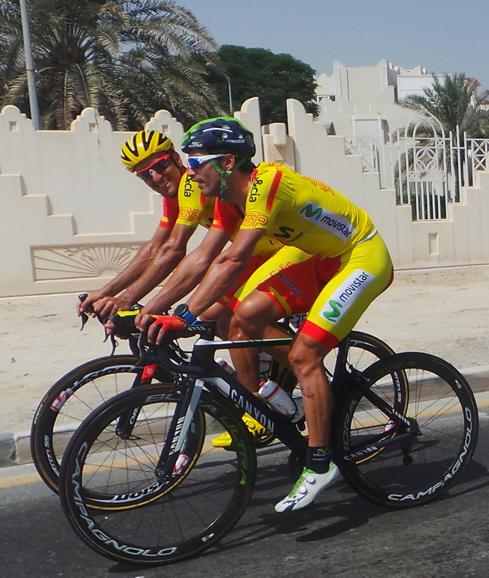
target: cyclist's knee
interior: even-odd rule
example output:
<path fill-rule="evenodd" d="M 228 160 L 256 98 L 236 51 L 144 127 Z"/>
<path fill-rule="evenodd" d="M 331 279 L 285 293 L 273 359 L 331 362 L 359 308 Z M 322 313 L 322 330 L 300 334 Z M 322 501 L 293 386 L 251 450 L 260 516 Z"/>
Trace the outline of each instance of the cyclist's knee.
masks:
<path fill-rule="evenodd" d="M 261 336 L 265 327 L 267 326 L 269 322 L 267 318 L 260 309 L 256 307 L 253 301 L 244 300 L 238 307 L 233 316 L 230 326 L 232 326 L 236 331 L 241 330 L 243 334 L 251 338 Z"/>
<path fill-rule="evenodd" d="M 308 376 L 311 372 L 315 371 L 318 367 L 322 367 L 324 357 L 328 353 L 329 348 L 307 336 L 299 335 L 288 353 L 288 359 L 292 369 L 299 381 L 303 378 Z"/>
<path fill-rule="evenodd" d="M 275 305 L 265 293 L 258 291 L 254 291 L 240 303 L 235 312 L 233 318 L 235 323 L 251 337 L 258 337 L 262 335 L 265 327 L 280 319 L 283 315 L 282 311 L 278 309 Z"/>
<path fill-rule="evenodd" d="M 234 340 L 248 339 L 249 338 L 256 337 L 256 328 L 252 322 L 244 316 L 239 315 L 238 312 L 235 312 L 229 321 L 228 326 L 228 338 Z"/>

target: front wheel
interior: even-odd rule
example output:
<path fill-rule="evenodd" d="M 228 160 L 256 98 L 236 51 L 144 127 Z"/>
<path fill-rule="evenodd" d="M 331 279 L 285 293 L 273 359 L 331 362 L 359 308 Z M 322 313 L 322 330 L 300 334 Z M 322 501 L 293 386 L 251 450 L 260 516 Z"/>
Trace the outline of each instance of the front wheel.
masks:
<path fill-rule="evenodd" d="M 412 422 L 407 427 L 402 420 L 390 419 L 376 404 L 375 399 L 370 400 L 355 386 L 341 406 L 335 433 L 338 464 L 345 478 L 358 492 L 376 503 L 395 508 L 405 508 L 429 502 L 444 493 L 456 481 L 471 458 L 476 446 L 478 433 L 478 412 L 474 396 L 465 378 L 452 366 L 440 358 L 425 353 L 401 353 L 376 363 L 364 372 L 363 376 L 373 392 L 381 391 L 385 383 L 389 387 L 392 374 L 404 372 L 409 385 L 409 403 L 401 415 Z"/>
<path fill-rule="evenodd" d="M 171 563 L 196 554 L 215 544 L 239 519 L 246 509 L 253 490 L 256 473 L 256 455 L 244 425 L 235 409 L 226 402 L 204 391 L 195 415 L 202 415 L 209 433 L 221 429 L 228 431 L 233 441 L 230 451 L 213 448 L 206 436 L 202 446 L 190 456 L 192 461 L 165 479 L 158 478 L 155 471 L 165 440 L 165 419 L 162 413 L 166 412 L 169 394 L 159 384 L 146 386 L 118 395 L 95 410 L 76 432 L 66 450 L 61 469 L 60 494 L 64 511 L 78 536 L 97 552 L 119 562 L 146 565 Z M 129 439 L 122 439 L 115 433 L 120 416 L 137 408 L 138 416 Z M 120 507 L 98 510 L 89 507 L 96 495 L 108 496 L 112 506 L 119 502 Z"/>

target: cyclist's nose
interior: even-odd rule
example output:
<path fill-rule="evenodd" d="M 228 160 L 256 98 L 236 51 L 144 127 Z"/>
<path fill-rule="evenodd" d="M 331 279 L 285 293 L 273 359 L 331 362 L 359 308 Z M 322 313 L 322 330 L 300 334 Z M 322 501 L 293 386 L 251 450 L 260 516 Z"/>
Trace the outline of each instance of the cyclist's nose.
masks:
<path fill-rule="evenodd" d="M 151 171 L 150 174 L 152 183 L 156 184 L 159 182 L 160 178 L 160 177 L 159 173 L 155 171 Z"/>

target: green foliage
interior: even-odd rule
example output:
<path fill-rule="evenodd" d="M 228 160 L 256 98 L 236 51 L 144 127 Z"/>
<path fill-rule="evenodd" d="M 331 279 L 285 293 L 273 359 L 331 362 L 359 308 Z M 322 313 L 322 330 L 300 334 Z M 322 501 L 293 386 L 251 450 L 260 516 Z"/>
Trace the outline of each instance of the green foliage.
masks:
<path fill-rule="evenodd" d="M 314 76 L 316 72 L 308 65 L 287 54 L 275 54 L 269 50 L 258 48 L 247 48 L 239 46 L 223 45 L 217 52 L 221 62 L 216 62 L 216 66 L 225 72 L 229 77 L 232 87 L 233 105 L 236 110 L 247 98 L 258 96 L 260 100 L 262 123 L 267 124 L 274 122 L 286 122 L 286 98 L 294 98 L 303 103 L 307 111 L 317 115 L 319 109 L 314 101 L 316 84 Z M 227 112 L 229 108 L 228 99 L 227 84 L 223 76 L 210 71 L 210 78 L 217 90 L 222 109 Z"/>
<path fill-rule="evenodd" d="M 455 135 L 457 124 L 462 132 L 466 131 L 469 136 L 485 136 L 489 136 L 488 131 L 487 113 L 481 109 L 480 105 L 488 101 L 488 91 L 478 92 L 479 82 L 473 79 L 467 79 L 464 73 L 445 77 L 443 83 L 435 76 L 432 88 L 424 89 L 424 96 L 413 95 L 406 98 L 401 104 L 428 116 L 433 115 L 439 120 L 447 133 L 451 131 Z"/>
<path fill-rule="evenodd" d="M 84 107 L 95 107 L 118 129 L 138 129 L 158 109 L 167 109 L 185 124 L 216 113 L 219 109 L 215 90 L 209 85 L 202 55 L 215 51 L 215 42 L 189 11 L 176 5 L 172 0 L 30 0 L 29 15 L 38 96 L 43 128 L 67 128 Z M 19 0 L 0 0 L 0 105 L 15 104 L 23 111 L 29 112 Z"/>
<path fill-rule="evenodd" d="M 476 121 L 473 127 L 471 132 L 471 136 L 475 138 L 489 138 L 489 110 L 484 109 L 480 110 Z"/>

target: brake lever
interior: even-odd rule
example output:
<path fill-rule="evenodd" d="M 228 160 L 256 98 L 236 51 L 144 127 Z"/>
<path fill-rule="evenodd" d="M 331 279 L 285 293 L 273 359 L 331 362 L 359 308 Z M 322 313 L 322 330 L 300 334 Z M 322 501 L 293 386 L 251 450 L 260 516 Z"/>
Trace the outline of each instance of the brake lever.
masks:
<path fill-rule="evenodd" d="M 84 328 L 89 319 L 89 317 L 83 310 L 80 315 L 80 320 L 81 324 L 80 331 L 83 331 Z M 87 298 L 88 294 L 89 293 L 82 293 L 78 295 L 78 298 L 81 303 Z"/>

